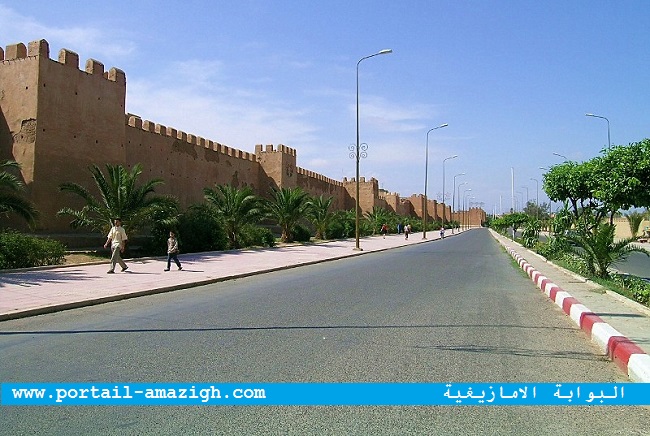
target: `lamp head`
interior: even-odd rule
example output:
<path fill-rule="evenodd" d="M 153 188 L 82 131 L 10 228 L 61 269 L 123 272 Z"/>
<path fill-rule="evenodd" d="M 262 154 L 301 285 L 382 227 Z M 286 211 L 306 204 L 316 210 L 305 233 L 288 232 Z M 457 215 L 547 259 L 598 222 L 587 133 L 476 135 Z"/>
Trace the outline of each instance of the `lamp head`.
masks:
<path fill-rule="evenodd" d="M 384 49 L 380 51 L 379 50 L 378 54 L 387 54 L 392 53 L 392 49 Z"/>

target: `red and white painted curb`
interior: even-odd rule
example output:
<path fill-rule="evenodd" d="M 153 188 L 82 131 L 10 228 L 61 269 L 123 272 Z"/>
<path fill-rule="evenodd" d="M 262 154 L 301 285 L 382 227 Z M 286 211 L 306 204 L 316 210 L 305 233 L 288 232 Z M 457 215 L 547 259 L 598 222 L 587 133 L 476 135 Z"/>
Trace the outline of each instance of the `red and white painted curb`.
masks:
<path fill-rule="evenodd" d="M 640 347 L 605 322 L 593 312 L 536 270 L 521 256 L 511 248 L 505 247 L 510 254 L 538 287 L 576 323 L 581 329 L 585 331 L 604 353 L 622 369 L 632 381 L 650 383 L 650 355 L 646 354 Z"/>

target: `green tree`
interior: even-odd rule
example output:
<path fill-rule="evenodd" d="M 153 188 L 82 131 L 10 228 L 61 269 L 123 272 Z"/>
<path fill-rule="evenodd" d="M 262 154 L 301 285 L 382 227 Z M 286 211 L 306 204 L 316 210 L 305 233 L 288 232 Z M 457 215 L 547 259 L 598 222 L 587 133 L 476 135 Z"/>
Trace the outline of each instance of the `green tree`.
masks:
<path fill-rule="evenodd" d="M 524 229 L 522 233 L 522 237 L 523 245 L 528 248 L 532 248 L 539 243 L 539 236 L 541 229 L 542 225 L 541 221 L 533 217 L 529 217 L 529 218 L 525 225 Z"/>
<path fill-rule="evenodd" d="M 181 216 L 179 220 L 179 247 L 184 252 L 193 252 L 216 251 L 223 250 L 227 248 L 229 242 L 220 219 L 215 212 L 214 207 L 208 204 L 203 203 L 191 205 Z"/>
<path fill-rule="evenodd" d="M 354 208 L 349 210 L 339 210 L 334 212 L 332 220 L 329 225 L 327 231 L 328 236 L 332 238 L 347 238 L 355 236 L 356 214 Z"/>
<path fill-rule="evenodd" d="M 376 206 L 374 206 L 371 212 L 366 212 L 365 217 L 368 221 L 372 230 L 372 234 L 375 235 L 378 230 L 380 229 L 382 224 L 387 223 L 391 220 L 390 214 L 383 208 Z"/>
<path fill-rule="evenodd" d="M 267 209 L 271 218 L 275 220 L 282 230 L 281 239 L 284 242 L 291 242 L 294 240 L 293 231 L 294 227 L 305 217 L 310 206 L 308 199 L 308 194 L 300 188 L 272 188 L 271 193 L 271 199 L 267 203 Z"/>
<path fill-rule="evenodd" d="M 601 278 L 609 278 L 609 267 L 614 263 L 626 259 L 631 252 L 640 252 L 650 256 L 650 252 L 637 245 L 632 244 L 636 238 L 627 238 L 614 242 L 615 226 L 606 223 L 599 226 L 592 231 L 588 231 L 581 229 L 567 237 L 578 246 L 573 248 L 573 253 L 578 257 L 584 260 L 589 273 Z"/>
<path fill-rule="evenodd" d="M 634 238 L 637 236 L 641 222 L 644 220 L 645 214 L 638 212 L 632 212 L 625 215 L 629 225 L 631 233 Z"/>
<path fill-rule="evenodd" d="M 615 213 L 622 209 L 627 210 L 633 207 L 650 207 L 650 138 L 645 140 L 625 146 L 616 146 L 602 151 L 602 155 L 582 163 L 568 162 L 552 167 L 544 176 L 543 188 L 551 200 L 568 202 L 575 217 L 576 225 L 591 231 L 598 227 L 605 216 L 609 216 L 609 223 L 612 224 Z"/>
<path fill-rule="evenodd" d="M 549 219 L 548 208 L 549 210 L 549 205 L 545 202 L 538 205 L 530 200 L 524 208 L 523 212 L 532 217 L 538 219 L 542 221 Z"/>
<path fill-rule="evenodd" d="M 92 165 L 89 169 L 95 184 L 100 194 L 100 198 L 96 198 L 86 187 L 76 183 L 65 183 L 59 186 L 61 191 L 70 193 L 82 198 L 86 203 L 81 209 L 77 210 L 67 207 L 61 209 L 57 215 L 70 216 L 74 219 L 70 223 L 72 228 L 86 227 L 94 231 L 106 232 L 111 226 L 114 219 L 120 217 L 128 234 L 135 233 L 142 229 L 150 226 L 155 213 L 166 210 L 173 210 L 175 200 L 167 197 L 155 196 L 155 188 L 164 182 L 160 179 L 149 180 L 138 186 L 138 179 L 142 173 L 142 165 L 136 164 L 129 172 L 124 166 L 106 164 L 106 176 L 97 165 Z M 176 216 L 156 216 L 163 224 L 169 219 L 168 225 L 174 225 L 176 221 Z"/>
<path fill-rule="evenodd" d="M 327 236 L 327 230 L 334 217 L 333 213 L 329 210 L 333 201 L 333 197 L 324 197 L 322 194 L 321 196 L 308 200 L 309 206 L 308 216 L 315 229 L 315 239 L 325 239 Z"/>
<path fill-rule="evenodd" d="M 560 201 L 567 202 L 574 217 L 574 222 L 579 226 L 588 229 L 592 229 L 606 216 L 609 211 L 607 207 L 597 200 L 594 194 L 600 182 L 596 169 L 598 162 L 594 160 L 583 163 L 567 162 L 552 167 L 543 177 L 543 186 L 544 190 L 552 201 Z"/>
<path fill-rule="evenodd" d="M 595 159 L 598 163 L 595 168 L 596 177 L 599 182 L 594 190 L 594 197 L 604 204 L 613 220 L 613 214 L 621 209 L 626 210 L 635 207 L 650 207 L 650 138 L 645 140 L 625 146 L 615 146 L 605 151 L 603 156 Z"/>
<path fill-rule="evenodd" d="M 7 216 L 10 213 L 15 213 L 27 221 L 31 227 L 36 221 L 39 214 L 32 204 L 20 195 L 20 191 L 24 188 L 24 184 L 13 174 L 9 171 L 18 171 L 21 165 L 11 160 L 0 162 L 0 214 Z"/>
<path fill-rule="evenodd" d="M 265 214 L 262 202 L 253 192 L 251 188 L 247 186 L 243 188 L 238 189 L 229 185 L 216 185 L 216 189 L 204 188 L 204 197 L 213 208 L 216 214 L 222 223 L 228 239 L 230 248 L 240 248 L 242 244 L 241 238 L 242 232 L 247 225 L 258 224 Z"/>

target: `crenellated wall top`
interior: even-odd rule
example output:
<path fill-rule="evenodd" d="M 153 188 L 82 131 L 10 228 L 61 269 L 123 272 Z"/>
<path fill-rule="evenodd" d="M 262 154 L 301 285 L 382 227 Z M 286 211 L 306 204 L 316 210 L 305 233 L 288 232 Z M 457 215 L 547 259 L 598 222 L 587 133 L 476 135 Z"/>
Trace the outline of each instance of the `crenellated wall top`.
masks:
<path fill-rule="evenodd" d="M 42 57 L 64 65 L 79 69 L 79 55 L 72 51 L 62 48 L 59 52 L 57 61 L 50 59 L 49 43 L 45 39 L 41 39 L 30 42 L 26 47 L 24 43 L 18 43 L 7 45 L 4 51 L 0 48 L 0 61 L 4 62 L 11 61 L 15 61 L 32 58 Z M 103 77 L 107 80 L 121 84 L 126 84 L 126 77 L 124 72 L 120 69 L 113 67 L 107 71 L 104 70 L 104 64 L 94 59 L 88 59 L 86 62 L 84 72 L 89 74 Z"/>
<path fill-rule="evenodd" d="M 255 147 L 255 154 L 257 155 L 263 152 L 268 153 L 283 153 L 288 154 L 292 156 L 296 156 L 296 150 L 290 147 L 286 146 L 282 144 L 278 144 L 276 149 L 273 144 L 267 144 L 265 147 L 261 144 L 257 144 Z"/>
<path fill-rule="evenodd" d="M 249 161 L 255 161 L 255 156 L 253 154 L 212 141 L 196 135 L 190 134 L 178 129 L 160 124 L 147 120 L 143 120 L 140 116 L 128 113 L 125 116 L 126 125 L 150 133 L 172 138 L 208 149 L 218 153 L 238 158 Z"/>
<path fill-rule="evenodd" d="M 301 175 L 320 181 L 327 183 L 334 186 L 339 186 L 337 187 L 344 186 L 342 182 L 329 178 L 319 173 L 309 170 L 304 169 L 300 167 L 296 167 L 297 174 Z"/>

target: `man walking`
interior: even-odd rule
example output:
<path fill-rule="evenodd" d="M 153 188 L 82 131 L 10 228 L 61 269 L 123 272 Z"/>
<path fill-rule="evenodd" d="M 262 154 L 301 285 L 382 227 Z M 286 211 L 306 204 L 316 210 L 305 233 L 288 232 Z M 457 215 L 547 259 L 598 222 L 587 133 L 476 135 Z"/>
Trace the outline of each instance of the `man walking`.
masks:
<path fill-rule="evenodd" d="M 110 243 L 111 249 L 111 266 L 107 274 L 113 274 L 116 264 L 119 263 L 123 272 L 129 268 L 122 259 L 120 254 L 124 251 L 126 242 L 128 238 L 124 229 L 120 218 L 115 218 L 114 225 L 108 233 L 106 242 L 103 248 L 107 248 Z"/>

